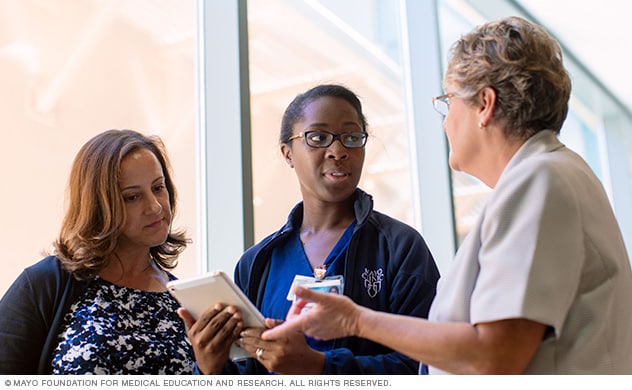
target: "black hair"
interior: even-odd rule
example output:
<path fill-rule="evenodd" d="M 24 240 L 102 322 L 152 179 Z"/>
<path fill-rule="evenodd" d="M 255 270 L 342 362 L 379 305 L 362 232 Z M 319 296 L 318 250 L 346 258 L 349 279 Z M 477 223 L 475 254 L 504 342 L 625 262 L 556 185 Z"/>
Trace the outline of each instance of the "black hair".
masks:
<path fill-rule="evenodd" d="M 331 97 L 340 98 L 346 101 L 356 110 L 362 126 L 362 131 L 366 131 L 367 125 L 367 121 L 362 109 L 362 105 L 357 95 L 345 86 L 334 84 L 323 84 L 312 88 L 305 92 L 296 96 L 288 106 L 285 111 L 282 119 L 280 135 L 280 142 L 283 144 L 288 143 L 293 134 L 293 126 L 303 119 L 304 109 L 308 104 L 321 97 Z"/>

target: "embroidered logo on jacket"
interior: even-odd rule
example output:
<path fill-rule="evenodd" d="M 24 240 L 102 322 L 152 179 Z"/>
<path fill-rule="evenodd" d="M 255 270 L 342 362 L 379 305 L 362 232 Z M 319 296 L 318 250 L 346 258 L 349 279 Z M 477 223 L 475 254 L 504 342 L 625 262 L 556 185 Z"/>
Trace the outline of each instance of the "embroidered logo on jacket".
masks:
<path fill-rule="evenodd" d="M 365 268 L 364 272 L 361 275 L 364 281 L 364 285 L 367 290 L 368 295 L 372 298 L 376 296 L 381 290 L 383 277 L 384 279 L 383 271 L 381 268 L 376 270 L 371 271 Z"/>

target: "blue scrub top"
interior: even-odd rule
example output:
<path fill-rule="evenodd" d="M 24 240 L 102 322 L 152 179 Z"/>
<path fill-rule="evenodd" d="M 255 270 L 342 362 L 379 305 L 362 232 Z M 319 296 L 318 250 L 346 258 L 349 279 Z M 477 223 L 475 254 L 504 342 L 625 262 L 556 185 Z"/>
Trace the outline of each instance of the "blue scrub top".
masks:
<path fill-rule="evenodd" d="M 261 312 L 266 318 L 285 319 L 292 302 L 286 299 L 295 276 L 300 275 L 313 277 L 313 271 L 307 258 L 297 229 L 293 235 L 283 246 L 276 247 L 272 252 L 270 271 L 268 275 L 261 308 Z M 337 275 L 343 275 L 345 262 L 346 252 L 356 224 L 355 220 L 345 231 L 328 256 L 325 262 L 326 268 L 326 277 Z M 314 350 L 323 351 L 331 349 L 334 341 L 319 341 L 307 338 L 308 343 Z"/>

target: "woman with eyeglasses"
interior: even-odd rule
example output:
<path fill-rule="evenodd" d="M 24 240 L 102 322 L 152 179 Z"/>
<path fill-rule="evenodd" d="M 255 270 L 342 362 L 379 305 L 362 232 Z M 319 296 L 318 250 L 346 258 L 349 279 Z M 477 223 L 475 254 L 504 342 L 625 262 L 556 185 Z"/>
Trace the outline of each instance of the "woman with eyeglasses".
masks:
<path fill-rule="evenodd" d="M 280 136 L 281 152 L 288 165 L 296 171 L 303 200 L 293 208 L 284 227 L 246 251 L 236 266 L 235 281 L 268 319 L 284 319 L 292 302 L 289 296 L 293 282 L 322 280 L 328 283 L 342 281 L 339 290 L 359 304 L 375 310 L 422 318 L 427 316 L 439 275 L 435 262 L 421 235 L 411 227 L 374 210 L 371 196 L 358 188 L 364 162 L 367 124 L 360 101 L 352 91 L 340 85 L 319 85 L 297 96 L 287 108 L 282 120 Z M 190 330 L 189 335 L 195 350 L 199 368 L 202 373 L 301 374 L 412 374 L 418 371 L 418 361 L 379 344 L 354 337 L 321 341 L 307 337 L 298 332 L 265 341 L 260 338 L 263 329 L 245 329 L 239 336 L 238 344 L 254 357 L 238 364 L 226 362 L 226 345 L 219 341 L 222 334 L 231 335 L 235 331 L 226 308 L 210 308 L 205 320 L 195 323 L 185 311 L 181 313 Z M 275 326 L 279 321 L 267 320 L 269 326 Z"/>
<path fill-rule="evenodd" d="M 445 116 L 443 124 L 451 149 L 449 160 L 451 168 L 474 175 L 493 189 L 478 221 L 458 250 L 452 268 L 441 280 L 427 320 L 385 313 L 356 305 L 349 299 L 298 288 L 294 291 L 300 298 L 288 314 L 287 322 L 262 334 L 264 339 L 276 339 L 299 330 L 319 340 L 353 336 L 371 340 L 418 359 L 429 366 L 430 373 L 632 374 L 632 311 L 629 300 L 632 295 L 632 279 L 629 260 L 617 222 L 602 184 L 582 158 L 561 143 L 557 138 L 567 114 L 571 83 L 563 64 L 560 46 L 543 28 L 518 17 L 509 17 L 479 26 L 453 44 L 444 83 L 446 94 L 434 99 L 435 106 Z M 306 313 L 300 314 L 302 308 L 310 300 L 312 306 Z"/>

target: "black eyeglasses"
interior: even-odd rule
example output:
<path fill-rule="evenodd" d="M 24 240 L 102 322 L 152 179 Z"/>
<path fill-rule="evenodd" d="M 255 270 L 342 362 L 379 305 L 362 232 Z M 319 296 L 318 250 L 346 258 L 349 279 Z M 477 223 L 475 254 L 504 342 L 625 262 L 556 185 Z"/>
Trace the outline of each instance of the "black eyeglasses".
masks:
<path fill-rule="evenodd" d="M 360 148 L 365 146 L 368 135 L 366 132 L 347 132 L 339 134 L 335 134 L 328 131 L 320 130 L 310 130 L 298 134 L 289 138 L 288 142 L 297 138 L 305 137 L 306 144 L 311 147 L 318 148 L 324 148 L 328 147 L 337 139 L 339 139 L 343 146 L 347 148 Z"/>
<path fill-rule="evenodd" d="M 443 95 L 432 98 L 433 106 L 435 110 L 443 116 L 447 116 L 449 110 L 450 102 L 450 98 L 458 96 L 452 93 L 448 93 Z"/>

